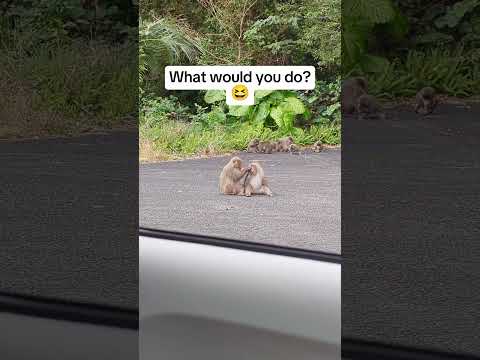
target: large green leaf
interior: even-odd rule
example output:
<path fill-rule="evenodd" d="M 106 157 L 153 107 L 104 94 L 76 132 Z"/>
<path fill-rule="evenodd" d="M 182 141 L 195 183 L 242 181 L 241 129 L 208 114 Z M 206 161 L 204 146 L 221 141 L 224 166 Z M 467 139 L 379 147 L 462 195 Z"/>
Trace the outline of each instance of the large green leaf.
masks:
<path fill-rule="evenodd" d="M 262 102 L 257 106 L 253 117 L 253 121 L 256 123 L 260 123 L 264 121 L 268 116 L 270 113 L 270 103 L 268 102 Z"/>
<path fill-rule="evenodd" d="M 246 116 L 248 113 L 250 109 L 250 106 L 244 106 L 241 105 L 237 106 L 229 106 L 229 112 L 228 114 L 233 116 L 235 117 L 239 117 Z"/>
<path fill-rule="evenodd" d="M 368 54 L 364 54 L 360 59 L 360 65 L 364 72 L 369 73 L 381 73 L 385 71 L 390 65 L 390 64 L 389 60 L 383 57 Z"/>
<path fill-rule="evenodd" d="M 225 100 L 226 96 L 226 95 L 224 90 L 208 90 L 205 95 L 204 98 L 205 102 L 209 104 L 211 104 L 220 101 Z"/>
<path fill-rule="evenodd" d="M 454 4 L 453 6 L 449 7 L 445 15 L 439 18 L 435 21 L 435 25 L 439 28 L 442 28 L 447 26 L 451 28 L 456 27 L 466 14 L 474 10 L 480 4 L 480 0 L 464 0 Z"/>
<path fill-rule="evenodd" d="M 263 98 L 271 94 L 274 90 L 256 90 L 254 94 L 255 101 Z"/>
<path fill-rule="evenodd" d="M 272 108 L 270 112 L 270 115 L 275 121 L 279 127 L 282 126 L 283 122 L 283 114 L 284 112 L 281 106 L 281 105 L 273 107 Z"/>
<path fill-rule="evenodd" d="M 295 114 L 287 111 L 283 113 L 283 122 L 282 127 L 284 130 L 288 130 L 293 129 L 294 122 L 295 118 Z"/>
<path fill-rule="evenodd" d="M 357 64 L 360 58 L 367 50 L 367 41 L 372 29 L 371 25 L 367 23 L 355 22 L 351 19 L 347 19 L 343 25 L 342 34 L 342 67 L 347 71 L 349 70 Z"/>
<path fill-rule="evenodd" d="M 305 107 L 302 101 L 299 99 L 295 97 L 287 97 L 284 101 L 286 111 L 291 112 L 295 114 L 303 114 L 305 111 Z"/>
<path fill-rule="evenodd" d="M 399 9 L 395 6 L 395 15 L 393 19 L 386 24 L 380 25 L 380 29 L 381 29 L 384 35 L 389 41 L 393 43 L 397 42 L 398 43 L 404 40 L 407 35 L 409 31 L 409 21 L 407 17 L 401 13 Z"/>
<path fill-rule="evenodd" d="M 289 106 L 287 102 L 283 102 L 283 103 L 279 105 L 272 108 L 270 115 L 275 121 L 279 129 L 282 130 L 289 129 L 293 127 L 295 117 L 295 113 L 289 110 Z"/>

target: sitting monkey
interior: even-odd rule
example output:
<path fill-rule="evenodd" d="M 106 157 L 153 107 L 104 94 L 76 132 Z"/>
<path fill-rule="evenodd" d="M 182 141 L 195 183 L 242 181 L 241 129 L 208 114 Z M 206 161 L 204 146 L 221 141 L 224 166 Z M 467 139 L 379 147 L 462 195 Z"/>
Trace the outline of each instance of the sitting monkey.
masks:
<path fill-rule="evenodd" d="M 269 196 L 273 195 L 269 187 L 262 167 L 258 161 L 253 161 L 249 165 L 247 174 L 244 181 L 242 194 L 249 197 L 253 194 L 264 194 Z"/>
<path fill-rule="evenodd" d="M 343 80 L 341 87 L 341 92 L 340 96 L 341 100 L 341 110 L 342 114 L 353 114 L 357 109 L 357 105 L 359 97 L 367 93 L 367 80 L 363 77 L 354 77 Z"/>
<path fill-rule="evenodd" d="M 233 157 L 222 170 L 219 180 L 219 189 L 221 193 L 229 195 L 236 195 L 242 193 L 242 186 L 241 182 L 248 169 L 242 167 L 242 160 L 238 157 Z"/>
<path fill-rule="evenodd" d="M 427 115 L 433 112 L 438 102 L 435 89 L 431 87 L 422 88 L 417 94 L 416 99 L 415 112 L 419 113 L 423 115 Z"/>

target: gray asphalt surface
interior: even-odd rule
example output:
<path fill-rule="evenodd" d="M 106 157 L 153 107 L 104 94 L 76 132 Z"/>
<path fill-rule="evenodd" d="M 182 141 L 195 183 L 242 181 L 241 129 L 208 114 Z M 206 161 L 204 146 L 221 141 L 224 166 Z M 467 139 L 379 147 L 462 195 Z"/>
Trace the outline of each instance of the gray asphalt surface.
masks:
<path fill-rule="evenodd" d="M 136 132 L 114 132 L 104 135 L 88 135 L 75 138 L 34 140 L 15 142 L 0 141 L 0 292 L 114 306 L 131 309 L 138 308 L 138 192 L 138 145 Z"/>
<path fill-rule="evenodd" d="M 328 149 L 320 153 L 310 153 L 302 155 L 293 155 L 288 153 L 258 154 L 239 153 L 243 161 L 256 159 L 263 160 L 265 173 L 270 182 L 273 197 L 261 196 L 247 197 L 222 195 L 218 190 L 218 178 L 222 168 L 231 157 L 221 157 L 206 159 L 199 159 L 140 165 L 140 226 L 186 232 L 300 248 L 339 254 L 341 250 L 340 227 L 340 167 L 341 151 L 337 149 Z"/>
<path fill-rule="evenodd" d="M 424 118 L 415 114 L 408 108 L 390 112 L 386 121 L 359 121 L 345 117 L 342 127 L 342 334 L 345 337 L 395 345 L 480 356 L 479 326 L 480 270 L 480 105 L 465 106 L 443 103 L 432 115 Z"/>

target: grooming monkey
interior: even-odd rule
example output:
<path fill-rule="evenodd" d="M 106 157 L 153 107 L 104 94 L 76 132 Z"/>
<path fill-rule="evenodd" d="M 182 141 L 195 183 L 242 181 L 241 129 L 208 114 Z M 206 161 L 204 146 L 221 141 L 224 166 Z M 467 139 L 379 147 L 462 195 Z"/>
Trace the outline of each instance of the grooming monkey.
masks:
<path fill-rule="evenodd" d="M 240 194 L 243 190 L 241 181 L 246 173 L 248 169 L 242 168 L 242 160 L 238 157 L 233 157 L 222 170 L 219 180 L 219 188 L 221 193 L 229 195 L 235 195 Z"/>
<path fill-rule="evenodd" d="M 438 102 L 435 89 L 431 87 L 424 87 L 417 93 L 416 98 L 415 112 L 419 113 L 423 115 L 427 115 L 433 112 Z"/>
<path fill-rule="evenodd" d="M 341 108 L 342 114 L 353 114 L 357 109 L 357 103 L 360 96 L 367 94 L 367 87 L 368 85 L 366 79 L 363 77 L 354 77 L 346 79 L 342 82 L 341 91 Z"/>
<path fill-rule="evenodd" d="M 242 194 L 249 197 L 253 194 L 264 194 L 269 196 L 273 195 L 271 191 L 268 186 L 267 180 L 265 176 L 264 171 L 262 167 L 258 161 L 254 161 L 249 164 L 249 171 L 246 176 L 243 185 Z"/>
<path fill-rule="evenodd" d="M 360 119 L 384 119 L 385 115 L 382 108 L 380 104 L 374 96 L 366 94 L 362 94 L 358 99 L 357 104 L 357 112 Z"/>

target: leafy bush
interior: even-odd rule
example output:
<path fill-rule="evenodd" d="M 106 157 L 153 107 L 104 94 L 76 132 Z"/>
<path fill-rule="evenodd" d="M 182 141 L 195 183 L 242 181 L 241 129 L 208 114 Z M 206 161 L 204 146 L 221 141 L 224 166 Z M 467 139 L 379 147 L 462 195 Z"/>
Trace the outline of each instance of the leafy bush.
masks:
<path fill-rule="evenodd" d="M 369 54 L 370 46 L 375 39 L 382 40 L 389 39 L 382 42 L 385 47 L 385 43 L 389 44 L 401 41 L 405 37 L 408 32 L 408 22 L 391 0 L 344 0 L 342 4 L 343 19 L 342 24 L 342 68 L 344 75 L 356 67 L 361 69 L 365 72 L 380 72 L 389 66 L 389 61 L 383 56 Z M 377 35 L 382 33 L 382 37 Z"/>
<path fill-rule="evenodd" d="M 301 97 L 309 106 L 311 108 L 313 124 L 317 124 L 329 122 L 339 122 L 341 117 L 340 104 L 340 98 L 341 82 L 339 77 L 334 82 L 328 82 L 324 80 L 320 80 L 316 82 L 316 86 L 314 90 L 302 92 Z"/>
<path fill-rule="evenodd" d="M 163 70 L 166 65 L 171 65 L 179 63 L 182 61 L 192 62 L 203 51 L 199 42 L 184 29 L 168 20 L 164 18 L 160 18 L 152 21 L 148 20 L 141 20 L 139 26 L 139 74 L 140 90 L 141 94 L 149 90 L 152 92 L 163 90 Z"/>
<path fill-rule="evenodd" d="M 100 39 L 112 41 L 123 40 L 137 31 L 136 26 L 135 7 L 125 6 L 120 7 L 121 2 L 111 1 L 99 2 L 96 8 L 92 6 L 82 6 L 82 0 L 17 0 L 15 1 L 4 1 L 4 6 L 1 10 L 2 16 L 11 29 L 21 30 L 25 33 L 19 33 L 24 42 L 23 46 L 29 50 L 33 49 L 38 45 L 48 44 L 57 46 L 64 43 L 68 43 L 77 38 L 92 39 Z"/>
<path fill-rule="evenodd" d="M 450 0 L 440 3 L 436 1 L 422 2 L 418 0 L 402 1 L 397 0 L 396 3 L 408 17 L 411 25 L 411 34 L 413 45 L 424 46 L 438 46 L 439 43 L 444 44 L 454 44 L 459 42 L 472 47 L 478 46 L 480 39 L 480 14 L 478 10 L 480 5 L 480 1 L 476 0 Z"/>
<path fill-rule="evenodd" d="M 296 92 L 290 91 L 285 91 L 257 90 L 254 95 L 256 103 L 252 106 L 227 106 L 228 110 L 227 115 L 237 119 L 242 122 L 246 121 L 254 125 L 265 127 L 276 128 L 282 134 L 291 134 L 295 132 L 294 126 L 296 116 L 309 117 L 310 113 Z M 208 103 L 223 103 L 225 99 L 225 92 L 216 90 L 209 90 L 205 95 L 205 101 Z M 215 109 L 225 109 L 222 105 Z M 224 119 L 222 116 L 218 119 Z"/>
<path fill-rule="evenodd" d="M 299 0 L 288 3 L 277 4 L 275 10 L 272 15 L 255 21 L 245 33 L 244 37 L 255 57 L 268 64 L 276 63 L 285 64 L 289 63 L 298 64 L 303 64 L 314 59 L 317 66 L 331 73 L 337 72 L 340 59 L 340 36 L 341 8 L 339 0 L 317 0 L 311 1 Z"/>
<path fill-rule="evenodd" d="M 393 98 L 397 97 L 414 96 L 418 89 L 427 86 L 432 86 L 442 93 L 453 96 L 470 96 L 478 93 L 480 88 L 480 69 L 479 65 L 480 51 L 466 50 L 462 47 L 451 49 L 446 47 L 429 49 L 423 51 L 417 50 L 409 51 L 404 59 L 398 58 L 393 60 L 380 72 L 366 74 L 369 85 L 369 92 L 380 97 Z M 361 72 L 353 72 L 352 75 L 357 75 Z"/>

